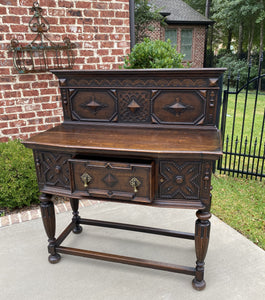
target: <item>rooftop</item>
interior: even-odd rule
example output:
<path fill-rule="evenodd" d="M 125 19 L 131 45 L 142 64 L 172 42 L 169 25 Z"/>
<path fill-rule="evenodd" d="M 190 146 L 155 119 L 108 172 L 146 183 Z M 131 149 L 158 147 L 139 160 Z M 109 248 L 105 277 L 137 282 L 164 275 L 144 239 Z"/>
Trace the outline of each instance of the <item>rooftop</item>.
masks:
<path fill-rule="evenodd" d="M 207 18 L 195 10 L 187 4 L 184 2 L 180 0 L 150 0 L 150 2 L 158 8 L 160 9 L 161 13 L 166 14 L 166 13 L 170 13 L 171 14 L 166 17 L 166 22 L 168 23 L 181 24 L 187 24 L 185 23 L 194 24 L 202 24 L 207 25 L 213 23 L 213 21 Z"/>

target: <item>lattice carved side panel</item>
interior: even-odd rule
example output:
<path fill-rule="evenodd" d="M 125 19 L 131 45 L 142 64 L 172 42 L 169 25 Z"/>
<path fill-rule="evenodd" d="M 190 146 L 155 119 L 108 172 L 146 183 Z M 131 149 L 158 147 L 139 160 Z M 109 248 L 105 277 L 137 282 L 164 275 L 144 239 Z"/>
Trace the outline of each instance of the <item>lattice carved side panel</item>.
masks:
<path fill-rule="evenodd" d="M 66 188 L 70 188 L 70 177 L 69 172 L 68 159 L 72 157 L 69 155 L 53 153 L 41 152 L 36 152 L 35 155 L 35 161 L 39 182 L 47 185 Z"/>
<path fill-rule="evenodd" d="M 199 199 L 200 190 L 201 168 L 201 162 L 193 162 L 171 161 L 160 161 L 160 178 L 159 193 L 159 197 L 169 199 L 183 199 L 192 200 Z"/>

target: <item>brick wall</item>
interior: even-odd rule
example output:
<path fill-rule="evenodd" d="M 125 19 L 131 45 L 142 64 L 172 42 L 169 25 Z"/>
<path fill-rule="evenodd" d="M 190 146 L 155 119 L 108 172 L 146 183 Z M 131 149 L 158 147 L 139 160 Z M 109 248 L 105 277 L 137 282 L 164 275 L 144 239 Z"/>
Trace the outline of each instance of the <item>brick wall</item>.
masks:
<path fill-rule="evenodd" d="M 15 38 L 24 46 L 33 40 L 35 36 L 28 27 L 29 21 L 33 14 L 30 10 L 33 4 L 33 0 L 0 0 L 0 142 L 6 142 L 10 138 L 16 138 L 25 139 L 36 133 L 54 126 L 63 120 L 57 78 L 48 72 L 38 73 L 19 74 L 13 66 L 12 54 L 8 50 L 11 39 Z M 39 4 L 43 9 L 43 15 L 51 25 L 48 36 L 52 41 L 62 43 L 64 37 L 68 36 L 77 47 L 74 51 L 76 57 L 74 69 L 115 69 L 122 65 L 123 57 L 129 53 L 130 46 L 129 19 L 129 0 L 71 0 L 39 0 Z"/>
<path fill-rule="evenodd" d="M 193 31 L 192 55 L 192 60 L 190 61 L 192 69 L 193 68 L 203 68 L 204 58 L 205 36 L 205 26 L 198 26 L 176 25 L 168 25 L 167 29 L 168 28 L 173 28 L 177 30 L 177 51 L 181 53 L 181 30 L 184 29 L 192 29 Z M 165 40 L 165 28 L 160 26 L 159 22 L 155 23 L 156 22 L 152 23 L 152 24 L 155 29 L 153 32 L 148 32 L 148 36 L 153 40 L 162 39 L 160 40 Z"/>

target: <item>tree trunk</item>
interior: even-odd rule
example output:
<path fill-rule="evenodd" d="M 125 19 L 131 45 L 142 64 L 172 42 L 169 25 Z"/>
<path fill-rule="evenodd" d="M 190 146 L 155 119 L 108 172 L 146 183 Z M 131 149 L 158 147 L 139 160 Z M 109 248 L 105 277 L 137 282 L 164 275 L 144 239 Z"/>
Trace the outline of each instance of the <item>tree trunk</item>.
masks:
<path fill-rule="evenodd" d="M 250 58 L 253 44 L 254 30 L 254 24 L 251 25 L 251 30 L 249 31 L 249 35 L 248 50 L 248 55 L 247 60 L 250 61 Z"/>
<path fill-rule="evenodd" d="M 239 30 L 238 45 L 238 52 L 237 54 L 239 59 L 243 58 L 242 57 L 242 52 L 243 36 L 243 26 L 242 21 L 239 26 Z"/>
<path fill-rule="evenodd" d="M 261 62 L 263 51 L 263 39 L 264 29 L 263 31 L 264 25 L 264 21 L 263 19 L 260 23 L 260 43 L 259 48 L 260 46 L 259 53 L 259 59 Z"/>
<path fill-rule="evenodd" d="M 232 29 L 228 29 L 228 36 L 227 47 L 226 48 L 227 52 L 230 52 L 231 48 L 232 34 Z"/>

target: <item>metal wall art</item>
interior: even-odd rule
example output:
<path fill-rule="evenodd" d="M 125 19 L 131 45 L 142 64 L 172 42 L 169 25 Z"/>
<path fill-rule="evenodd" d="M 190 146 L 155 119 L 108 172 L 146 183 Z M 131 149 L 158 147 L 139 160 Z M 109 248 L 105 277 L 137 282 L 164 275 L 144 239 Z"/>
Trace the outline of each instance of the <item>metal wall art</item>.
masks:
<path fill-rule="evenodd" d="M 20 45 L 17 39 L 12 39 L 10 49 L 13 53 L 13 60 L 15 68 L 21 73 L 45 72 L 54 69 L 72 69 L 74 62 L 74 55 L 73 48 L 75 48 L 75 44 L 70 42 L 70 39 L 66 37 L 63 39 L 64 44 L 56 44 L 49 39 L 46 34 L 50 30 L 50 25 L 46 19 L 42 15 L 42 9 L 37 2 L 34 2 L 31 10 L 34 14 L 29 22 L 29 27 L 31 31 L 36 33 L 36 36 L 31 43 L 25 46 Z"/>

